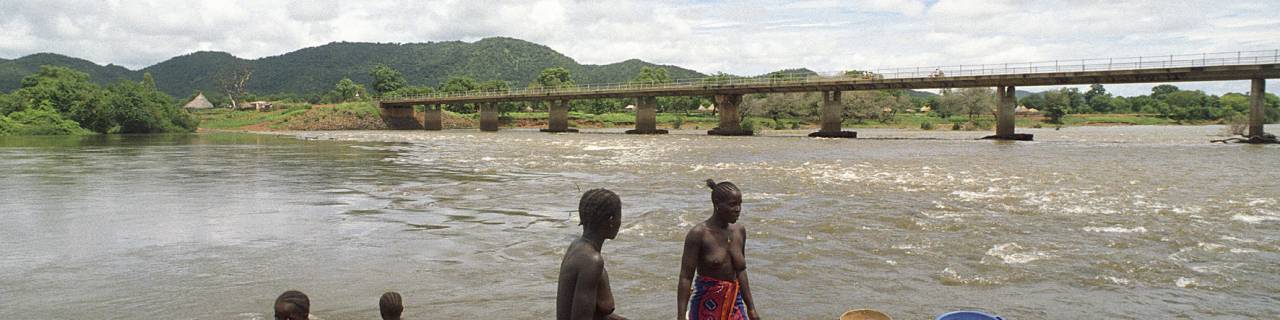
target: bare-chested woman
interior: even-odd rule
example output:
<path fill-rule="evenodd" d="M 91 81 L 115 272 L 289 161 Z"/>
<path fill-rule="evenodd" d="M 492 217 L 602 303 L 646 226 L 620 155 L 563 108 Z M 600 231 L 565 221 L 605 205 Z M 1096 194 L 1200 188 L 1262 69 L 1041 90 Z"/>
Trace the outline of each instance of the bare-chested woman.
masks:
<path fill-rule="evenodd" d="M 615 239 L 620 227 L 621 211 L 620 198 L 614 193 L 605 189 L 592 189 L 583 194 L 579 207 L 580 222 L 583 227 L 583 235 L 571 243 L 562 261 L 559 274 L 556 315 L 557 320 L 612 319 L 625 319 L 612 313 L 615 307 L 601 250 L 604 239 Z"/>
<path fill-rule="evenodd" d="M 712 189 L 713 215 L 690 230 L 685 239 L 677 292 L 678 319 L 701 320 L 739 320 L 744 319 L 759 320 L 752 299 L 746 269 L 745 248 L 746 232 L 743 226 L 736 224 L 741 212 L 741 193 L 735 185 L 729 182 L 716 183 L 708 178 L 707 186 Z M 694 283 L 695 270 L 699 277 Z"/>

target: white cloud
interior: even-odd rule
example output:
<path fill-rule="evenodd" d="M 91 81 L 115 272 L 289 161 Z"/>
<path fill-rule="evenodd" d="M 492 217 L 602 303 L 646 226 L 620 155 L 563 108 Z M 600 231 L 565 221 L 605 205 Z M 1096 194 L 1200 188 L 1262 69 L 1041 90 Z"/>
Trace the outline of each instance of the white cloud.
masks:
<path fill-rule="evenodd" d="M 757 74 L 779 69 L 803 67 L 819 71 L 917 66 L 993 63 L 1280 48 L 1279 3 L 1264 0 L 1223 2 L 1206 0 L 1169 1 L 983 0 L 760 0 L 731 1 L 705 0 L 525 0 L 415 0 L 313 1 L 190 0 L 182 1 L 82 0 L 2 1 L 0 8 L 0 57 L 13 58 L 39 52 L 54 52 L 137 69 L 171 57 L 199 50 L 222 50 L 248 59 L 269 56 L 335 41 L 417 42 L 459 40 L 471 41 L 490 36 L 508 36 L 544 44 L 583 63 L 602 64 L 637 58 L 656 63 L 679 65 L 704 72 Z M 1214 91 L 1247 89 L 1227 82 L 1183 85 Z M 1116 86 L 1126 94 L 1146 93 L 1146 86 Z"/>

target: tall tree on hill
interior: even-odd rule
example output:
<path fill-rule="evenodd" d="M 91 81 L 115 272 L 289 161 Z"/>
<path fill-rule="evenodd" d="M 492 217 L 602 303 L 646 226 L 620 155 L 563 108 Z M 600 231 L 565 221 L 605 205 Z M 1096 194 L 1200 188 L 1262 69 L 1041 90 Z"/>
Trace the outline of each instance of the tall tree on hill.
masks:
<path fill-rule="evenodd" d="M 374 91 L 380 95 L 398 90 L 407 86 L 407 82 L 404 76 L 399 71 L 382 64 L 379 64 L 370 71 L 370 75 L 374 79 L 373 86 Z"/>

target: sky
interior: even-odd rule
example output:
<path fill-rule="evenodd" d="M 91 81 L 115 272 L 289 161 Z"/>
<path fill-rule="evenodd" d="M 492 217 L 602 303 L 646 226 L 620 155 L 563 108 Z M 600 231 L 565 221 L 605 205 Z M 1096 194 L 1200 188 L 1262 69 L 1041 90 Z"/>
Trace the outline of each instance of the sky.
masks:
<path fill-rule="evenodd" d="M 136 70 L 193 51 L 223 51 L 248 59 L 272 56 L 336 41 L 404 43 L 459 40 L 472 41 L 501 35 L 544 44 L 584 64 L 605 64 L 636 58 L 654 63 L 675 65 L 703 72 L 754 75 L 787 68 L 807 68 L 821 72 L 906 67 L 1145 56 L 1280 49 L 1280 0 L 1195 1 L 1041 0 L 746 0 L 734 1 L 674 0 L 454 0 L 432 1 L 400 0 L 293 0 L 283 1 L 207 0 L 0 0 L 0 58 L 11 59 L 42 52 L 52 52 Z M 1177 83 L 1178 86 L 1216 94 L 1248 91 L 1248 82 Z M 1148 94 L 1152 84 L 1107 86 L 1112 92 L 1124 95 Z M 1268 92 L 1280 92 L 1280 80 L 1268 81 Z M 1038 92 L 1052 87 L 1024 88 Z"/>

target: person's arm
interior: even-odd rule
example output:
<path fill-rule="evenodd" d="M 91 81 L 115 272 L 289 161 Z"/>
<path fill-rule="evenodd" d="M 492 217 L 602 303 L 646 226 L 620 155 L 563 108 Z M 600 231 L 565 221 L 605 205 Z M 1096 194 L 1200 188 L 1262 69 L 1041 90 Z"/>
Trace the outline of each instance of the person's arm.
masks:
<path fill-rule="evenodd" d="M 737 279 L 741 288 L 741 290 L 748 317 L 751 320 L 758 320 L 760 319 L 755 309 L 751 293 L 747 272 L 744 268 L 743 272 L 738 273 Z M 745 252 L 746 232 L 744 227 L 741 230 L 742 247 L 741 252 L 745 264 L 746 257 Z"/>
<path fill-rule="evenodd" d="M 597 309 L 597 295 L 600 277 L 604 267 L 600 257 L 596 256 L 591 258 L 590 265 L 580 269 L 576 282 L 575 287 L 570 319 L 575 320 L 590 320 L 594 319 Z"/>
<path fill-rule="evenodd" d="M 677 308 L 678 312 L 677 319 L 683 320 L 687 318 L 688 305 L 691 294 L 691 289 L 693 277 L 697 267 L 698 259 L 700 255 L 701 245 L 700 237 L 695 236 L 695 231 L 690 231 L 686 236 L 681 262 L 678 286 L 677 289 Z"/>

